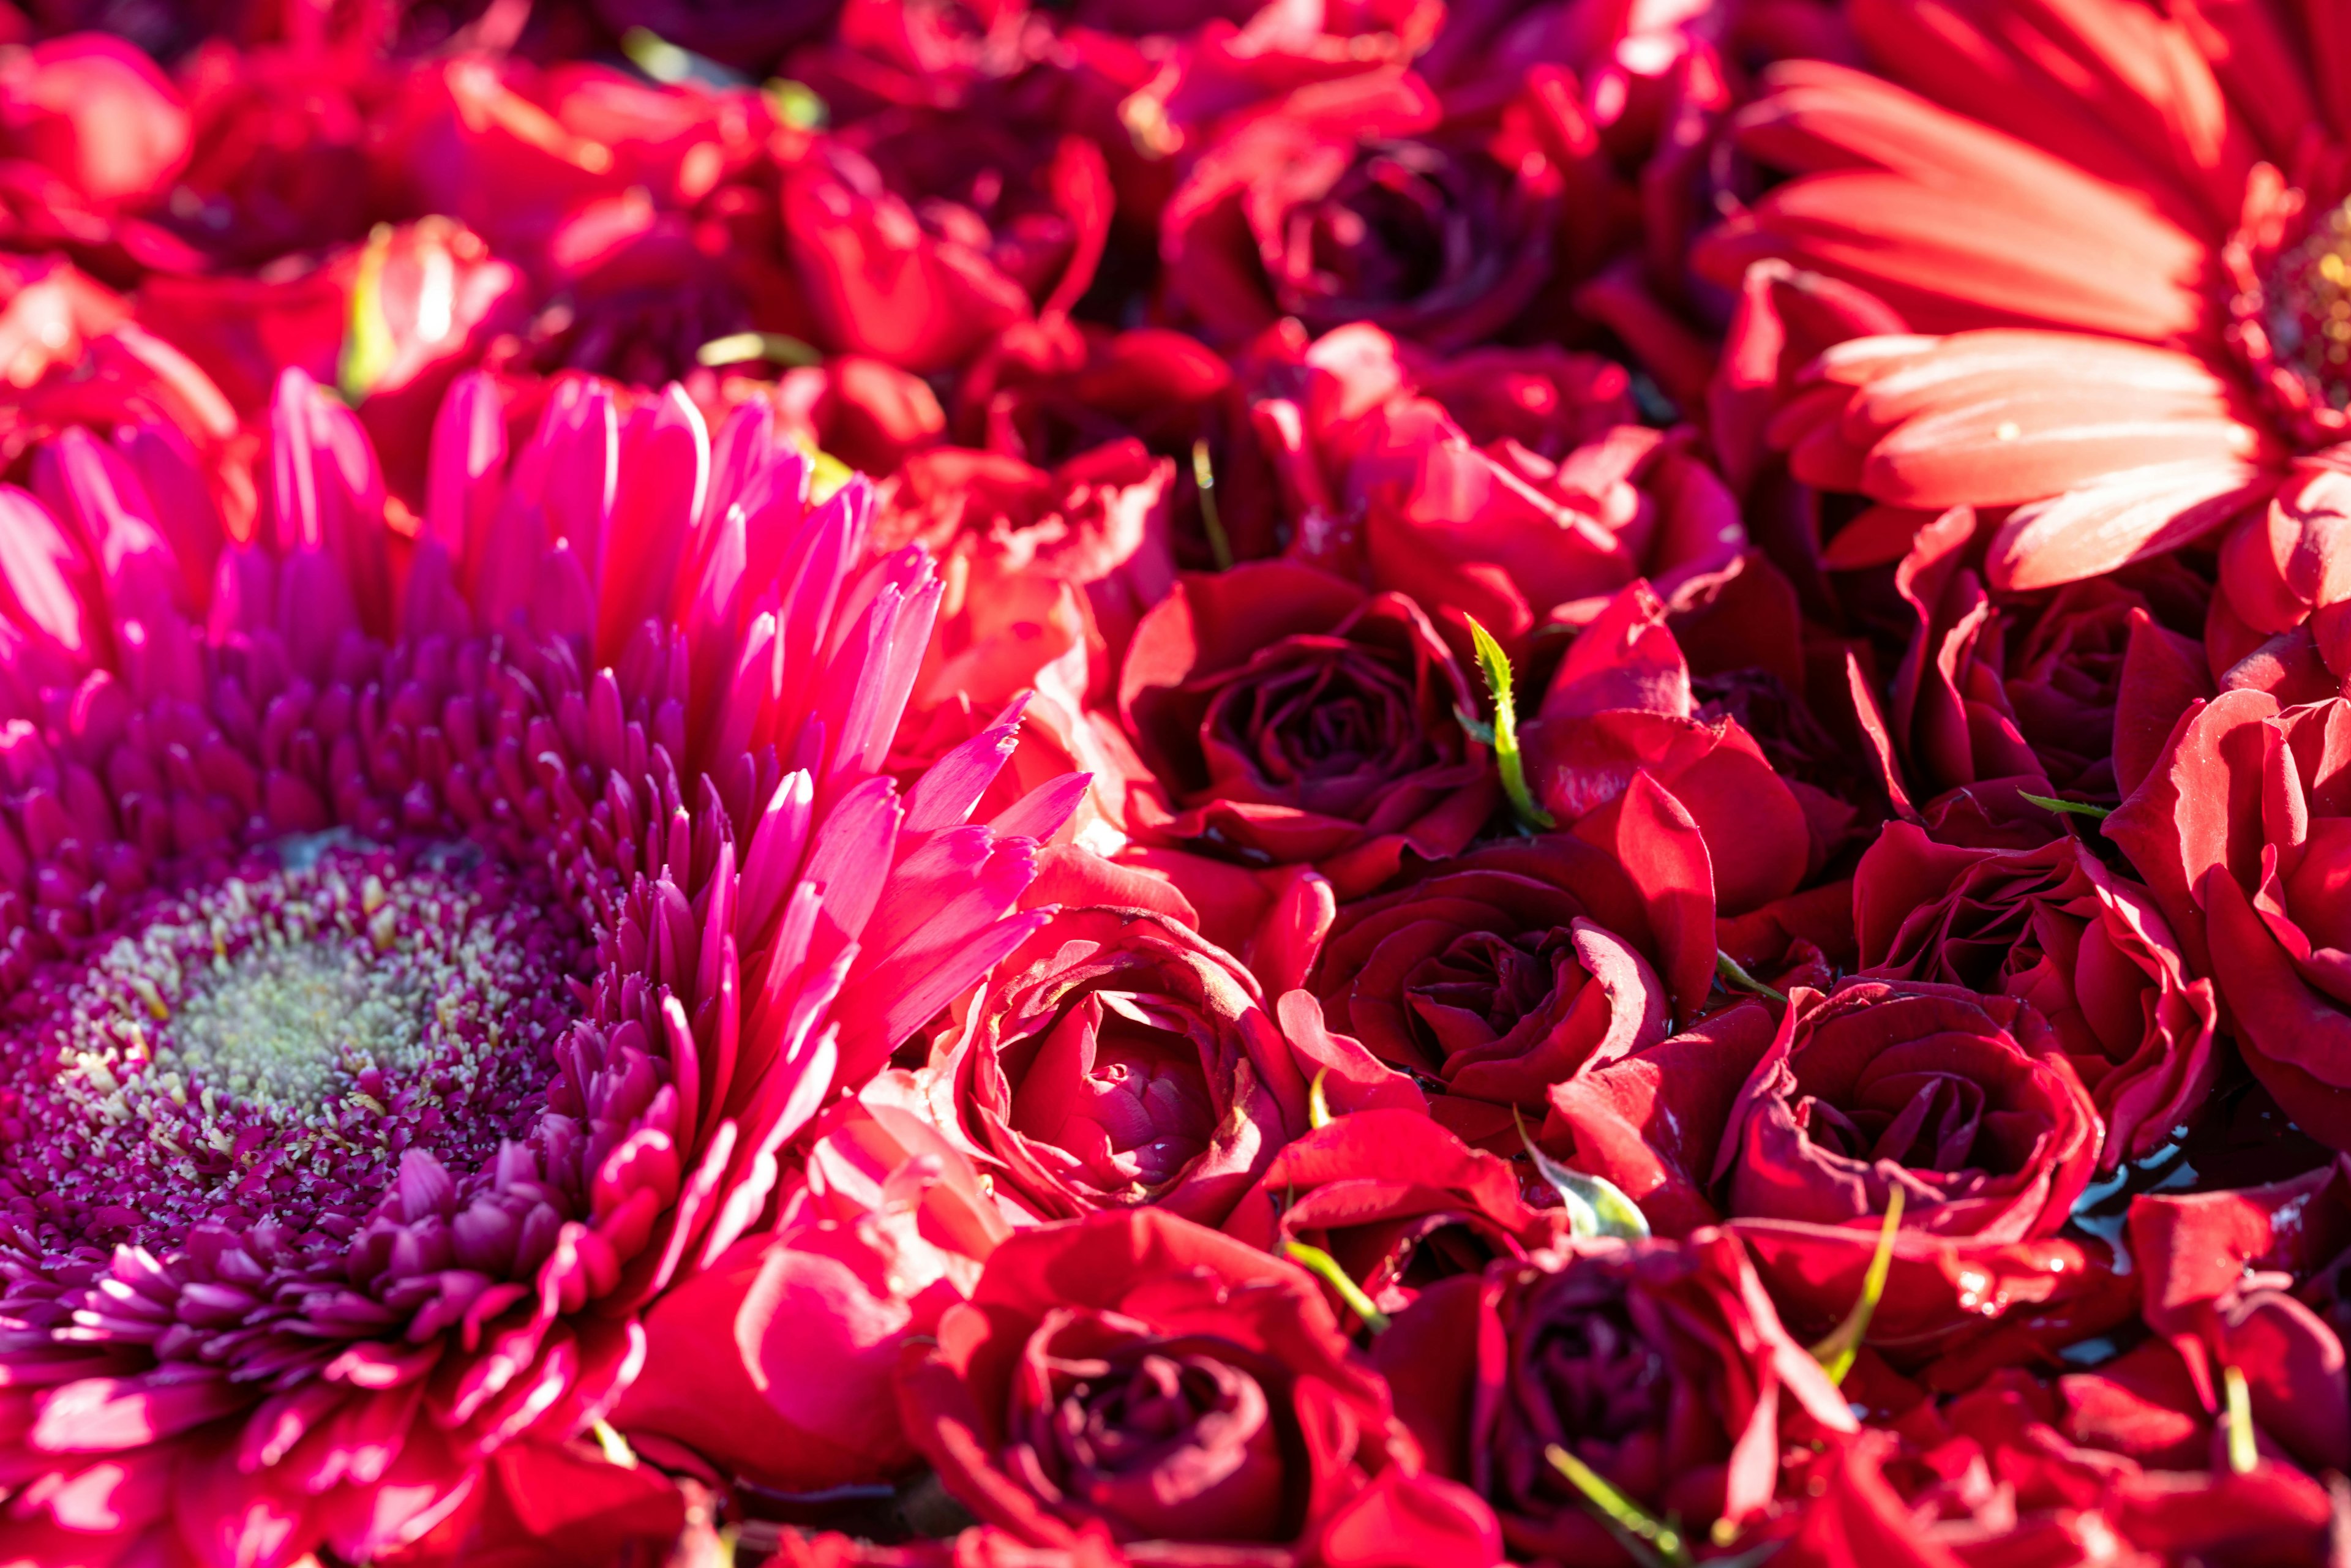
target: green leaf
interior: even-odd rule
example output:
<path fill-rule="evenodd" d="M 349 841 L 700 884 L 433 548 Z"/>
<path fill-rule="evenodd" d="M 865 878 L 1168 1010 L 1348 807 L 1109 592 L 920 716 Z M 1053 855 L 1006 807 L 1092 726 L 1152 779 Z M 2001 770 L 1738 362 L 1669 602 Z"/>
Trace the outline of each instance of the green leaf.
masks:
<path fill-rule="evenodd" d="M 659 84 L 670 87 L 685 81 L 694 74 L 695 57 L 690 52 L 643 26 L 632 26 L 623 33 L 619 42 L 622 53 L 648 78 Z"/>
<path fill-rule="evenodd" d="M 1328 1069 L 1324 1068 L 1317 1071 L 1311 1085 L 1308 1111 L 1311 1128 L 1318 1130 L 1330 1124 L 1333 1119 L 1328 1103 L 1325 1089 Z"/>
<path fill-rule="evenodd" d="M 1719 949 L 1716 968 L 1718 974 L 1728 987 L 1754 994 L 1785 1005 L 1789 999 L 1785 994 L 1771 987 L 1754 977 L 1729 954 Z"/>
<path fill-rule="evenodd" d="M 1891 1189 L 1876 1250 L 1866 1270 L 1860 1296 L 1843 1322 L 1832 1333 L 1811 1347 L 1811 1354 L 1822 1364 L 1833 1384 L 1838 1384 L 1849 1373 L 1886 1283 L 1905 1203 L 1905 1190 L 1897 1186 Z"/>
<path fill-rule="evenodd" d="M 2095 820 L 2103 820 L 2112 815 L 2112 810 L 2084 802 L 2080 802 L 2037 795 L 2019 790 L 2019 799 L 2054 812 L 2081 815 Z"/>
<path fill-rule="evenodd" d="M 1495 708 L 1491 742 L 1505 789 L 1518 818 L 1530 827 L 1550 830 L 1557 826 L 1553 817 L 1534 800 L 1525 778 L 1523 759 L 1517 742 L 1512 674 L 1509 659 L 1499 644 L 1472 616 L 1468 621 L 1479 668 Z"/>
<path fill-rule="evenodd" d="M 804 83 L 788 78 L 774 78 L 764 84 L 763 93 L 779 121 L 799 131 L 821 129 L 829 121 L 829 106 L 822 97 Z"/>
<path fill-rule="evenodd" d="M 1644 1568 L 1685 1568 L 1693 1561 L 1677 1528 L 1648 1512 L 1560 1444 L 1549 1444 L 1544 1450 L 1547 1460 L 1579 1491 L 1587 1506 Z"/>
<path fill-rule="evenodd" d="M 748 330 L 727 335 L 704 343 L 695 350 L 696 362 L 705 367 L 716 368 L 760 361 L 793 368 L 820 365 L 823 360 L 820 351 L 803 340 L 780 333 Z"/>
<path fill-rule="evenodd" d="M 1207 441 L 1204 437 L 1196 439 L 1191 449 L 1191 462 L 1203 526 L 1214 564 L 1218 570 L 1229 570 L 1235 564 L 1229 540 L 1223 528 L 1216 496 L 1216 481 Z"/>
<path fill-rule="evenodd" d="M 635 1469 L 640 1461 L 624 1437 L 607 1421 L 599 1419 L 591 1427 L 591 1434 L 607 1461 L 623 1469 Z"/>
<path fill-rule="evenodd" d="M 2232 1471 L 2239 1474 L 2250 1473 L 2260 1462 L 2251 1408 L 2249 1385 L 2241 1369 L 2234 1364 L 2224 1366 L 2223 1375 L 2226 1396 L 2227 1445 L 2228 1461 Z"/>
<path fill-rule="evenodd" d="M 390 371 L 399 351 L 382 308 L 382 279 L 394 235 L 391 225 L 376 225 L 359 257 L 347 317 L 346 332 L 337 367 L 337 389 L 345 402 L 356 407 Z"/>
<path fill-rule="evenodd" d="M 1391 1322 L 1325 1250 L 1292 1239 L 1285 1243 L 1285 1255 L 1329 1284 L 1351 1311 L 1374 1333 L 1384 1333 Z"/>
<path fill-rule="evenodd" d="M 1613 1237 L 1629 1239 L 1647 1239 L 1652 1233 L 1642 1209 L 1621 1189 L 1605 1178 L 1577 1172 L 1548 1155 L 1534 1144 L 1516 1106 L 1512 1114 L 1523 1145 L 1543 1178 L 1560 1194 L 1569 1217 L 1572 1234 L 1580 1237 Z"/>

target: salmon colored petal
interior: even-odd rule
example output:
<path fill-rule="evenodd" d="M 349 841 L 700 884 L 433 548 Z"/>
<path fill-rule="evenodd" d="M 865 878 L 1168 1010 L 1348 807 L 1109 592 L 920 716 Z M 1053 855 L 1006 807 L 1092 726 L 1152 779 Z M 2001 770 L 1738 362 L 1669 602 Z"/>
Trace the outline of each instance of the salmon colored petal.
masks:
<path fill-rule="evenodd" d="M 1988 564 L 1990 581 L 2000 591 L 2024 591 L 2088 578 L 2170 550 L 2202 535 L 2265 496 L 2273 478 L 2249 465 L 2222 463 L 2181 463 L 2138 468 L 2013 512 L 1991 542 Z"/>

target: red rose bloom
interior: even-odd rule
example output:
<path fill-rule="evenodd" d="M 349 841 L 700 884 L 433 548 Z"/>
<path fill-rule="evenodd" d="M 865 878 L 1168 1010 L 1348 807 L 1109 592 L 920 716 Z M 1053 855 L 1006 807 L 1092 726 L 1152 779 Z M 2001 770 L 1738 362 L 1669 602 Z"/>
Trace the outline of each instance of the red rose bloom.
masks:
<path fill-rule="evenodd" d="M 1374 1358 L 1395 1388 L 1398 1409 L 1442 1472 L 1468 1482 L 1493 1505 L 1515 1556 L 1573 1564 L 1630 1561 L 1545 1451 L 1562 1446 L 1636 1504 L 1692 1524 L 1750 1522 L 1772 1500 L 1783 1437 L 1851 1433 L 1855 1418 L 1821 1367 L 1783 1329 L 1738 1242 L 1717 1229 L 1677 1242 L 1582 1240 L 1531 1261 L 1507 1261 L 1434 1285 L 1374 1343 Z"/>
<path fill-rule="evenodd" d="M 922 1087 L 939 1124 L 965 1144 L 1011 1201 L 1044 1218 L 1151 1203 L 1209 1224 L 1220 1221 L 1283 1145 L 1307 1130 L 1307 1089 L 1316 1072 L 1331 1067 L 1332 1104 L 1343 1106 L 1414 1092 L 1323 1030 L 1310 997 L 1285 998 L 1279 1017 L 1267 1008 L 1258 982 L 1230 956 L 1171 919 L 1134 910 L 1065 908 L 1000 963 L 959 1027 L 941 1034 Z"/>
<path fill-rule="evenodd" d="M 1560 179 L 1531 147 L 1519 156 L 1480 135 L 1440 135 L 1436 95 L 1413 74 L 1373 73 L 1304 91 L 1238 120 L 1206 149 L 1162 214 L 1162 250 L 1168 279 L 1183 307 L 1216 339 L 1240 341 L 1290 315 L 1316 332 L 1360 320 L 1441 350 L 1464 349 L 1496 336 L 1531 303 L 1551 276 Z"/>
<path fill-rule="evenodd" d="M 944 371 L 965 362 L 999 330 L 1033 314 L 1067 310 L 1090 285 L 1107 236 L 1113 196 L 1101 151 L 1077 136 L 1032 148 L 990 119 L 942 122 L 892 111 L 820 142 L 784 174 L 782 198 L 787 250 L 825 347 L 865 354 L 918 371 Z"/>
<path fill-rule="evenodd" d="M 2105 824 L 2106 834 L 2125 849 L 2182 939 L 2195 971 L 2211 975 L 2233 1017 L 2241 1054 L 2254 1074 L 2303 1130 L 2335 1147 L 2351 1147 L 2351 1018 L 2345 1012 L 2351 946 L 2351 816 L 2342 815 L 2346 758 L 2351 758 L 2351 704 L 2336 698 L 2289 708 L 2264 692 L 2239 689 L 2189 709 L 2146 779 Z"/>
<path fill-rule="evenodd" d="M 1535 1208 L 1526 1202 L 1510 1163 L 1471 1148 L 1418 1111 L 1365 1110 L 1338 1118 L 1292 1143 L 1278 1155 L 1223 1225 L 1226 1232 L 1278 1255 L 1287 1241 L 1302 1241 L 1329 1253 L 1384 1312 L 1396 1313 L 1437 1279 L 1480 1271 L 1495 1259 L 1517 1260 L 1564 1240 L 1568 1227 L 1563 1208 Z"/>
<path fill-rule="evenodd" d="M 1332 1028 L 1357 1036 L 1379 1060 L 1438 1082 L 1447 1092 L 1437 1113 L 1473 1142 L 1510 1134 L 1510 1106 L 1540 1113 L 1551 1085 L 1664 1040 L 1671 1016 L 1694 1014 L 1703 1003 L 1713 971 L 1713 910 L 1703 883 L 1703 847 L 1685 819 L 1674 831 L 1661 831 L 1644 789 L 1630 818 L 1647 852 L 1626 863 L 1572 836 L 1485 846 L 1419 873 L 1405 886 L 1342 906 L 1306 983 L 1322 998 Z"/>
<path fill-rule="evenodd" d="M 1106 1530 L 1133 1563 L 1209 1564 L 1346 1560 L 1352 1553 L 1316 1549 L 1368 1492 L 1385 1504 L 1371 1522 L 1400 1533 L 1387 1547 L 1417 1546 L 1430 1568 L 1491 1561 L 1491 1536 L 1473 1528 L 1481 1509 L 1444 1482 L 1415 1478 L 1420 1453 L 1391 1412 L 1385 1383 L 1350 1350 L 1309 1276 L 1242 1243 L 1162 1213 L 1142 1210 L 1020 1233 L 995 1250 L 970 1301 L 947 1310 L 934 1344 L 908 1347 L 898 1390 L 906 1430 L 953 1495 L 981 1519 L 1035 1546 L 1071 1547 L 1090 1527 Z"/>
<path fill-rule="evenodd" d="M 2020 998 L 2049 1022 L 2105 1123 L 2103 1166 L 2150 1155 L 2200 1113 L 2216 1079 L 2216 999 L 2210 980 L 2190 977 L 2178 943 L 2145 890 L 2113 873 L 2070 836 L 2031 850 L 2003 852 L 1938 844 L 1914 823 L 1889 822 L 1857 866 L 1853 888 L 1862 967 L 1874 978 L 1932 981 Z"/>
<path fill-rule="evenodd" d="M 1217 852 L 1262 864 L 1313 863 L 1344 899 L 1372 891 L 1390 879 L 1409 856 L 1431 862 L 1458 852 L 1481 830 L 1501 796 L 1485 747 L 1466 737 L 1457 714 L 1474 710 L 1470 684 L 1418 605 L 1399 594 L 1371 595 L 1326 573 L 1285 562 L 1258 562 L 1217 574 L 1187 575 L 1139 626 L 1119 682 L 1120 713 L 1139 752 L 1181 810 L 1170 820 L 1136 803 L 1137 825 L 1169 841 L 1211 841 Z"/>

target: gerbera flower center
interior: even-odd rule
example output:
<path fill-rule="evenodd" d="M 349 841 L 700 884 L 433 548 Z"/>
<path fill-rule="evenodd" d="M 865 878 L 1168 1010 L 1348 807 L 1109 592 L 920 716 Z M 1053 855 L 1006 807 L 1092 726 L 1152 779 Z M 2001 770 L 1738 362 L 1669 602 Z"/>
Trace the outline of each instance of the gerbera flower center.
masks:
<path fill-rule="evenodd" d="M 2264 281 L 2264 321 L 2278 362 L 2299 375 L 2317 402 L 2338 411 L 2351 408 L 2351 199 L 2314 215 L 2301 237 L 2280 249 Z"/>
<path fill-rule="evenodd" d="M 580 948 L 529 881 L 466 856 L 292 841 L 193 887 L 151 899 L 76 963 L 59 964 L 16 998 L 0 1060 L 6 1080 L 0 1195 L 34 1223 L 47 1252 L 125 1242 L 167 1247 L 207 1219 L 240 1225 L 262 1212 L 298 1230 L 348 1235 L 396 1175 L 402 1153 L 417 1147 L 462 1170 L 494 1157 L 503 1138 L 524 1135 L 541 1107 L 550 1046 L 570 1017 L 567 976 Z"/>

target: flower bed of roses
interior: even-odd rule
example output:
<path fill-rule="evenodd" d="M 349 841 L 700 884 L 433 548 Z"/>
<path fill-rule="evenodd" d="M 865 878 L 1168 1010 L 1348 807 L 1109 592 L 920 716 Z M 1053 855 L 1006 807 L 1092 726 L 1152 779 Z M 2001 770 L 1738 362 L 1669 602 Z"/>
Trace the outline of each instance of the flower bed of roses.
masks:
<path fill-rule="evenodd" d="M 0 17 L 0 1563 L 194 1567 L 781 1562 L 803 1568 L 1408 1568 L 2314 1563 L 2351 1540 L 2351 34 L 2323 0 L 1071 0 L 18 1 Z"/>

